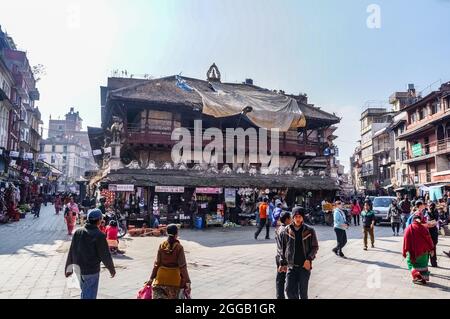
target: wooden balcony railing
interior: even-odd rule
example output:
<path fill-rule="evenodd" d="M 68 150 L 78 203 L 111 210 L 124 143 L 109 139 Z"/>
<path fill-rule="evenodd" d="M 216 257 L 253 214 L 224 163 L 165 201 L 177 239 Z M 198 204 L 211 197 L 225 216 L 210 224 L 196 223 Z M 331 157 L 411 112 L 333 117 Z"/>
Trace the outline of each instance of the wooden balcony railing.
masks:
<path fill-rule="evenodd" d="M 171 128 L 163 127 L 145 127 L 129 125 L 126 131 L 126 138 L 129 144 L 160 145 L 170 147 L 178 143 L 178 141 L 171 140 L 172 130 Z M 323 155 L 324 143 L 308 140 L 306 143 L 298 138 L 284 137 L 284 134 L 280 132 L 279 147 L 280 153 L 291 153 L 300 154 L 313 153 L 317 156 Z M 241 147 L 247 150 L 252 146 L 256 147 L 259 145 L 257 139 L 246 137 L 246 141 L 245 146 L 240 144 L 238 140 L 237 146 L 238 150 Z M 271 141 L 270 134 L 268 131 L 267 142 L 268 149 L 270 150 L 271 146 Z M 194 145 L 194 128 L 188 128 L 191 133 L 192 145 Z M 222 132 L 224 138 L 223 143 L 225 150 L 226 144 L 226 132 Z M 207 140 L 202 140 L 202 145 L 204 146 L 208 145 L 211 141 Z M 205 129 L 201 131 L 203 135 L 206 131 Z"/>
<path fill-rule="evenodd" d="M 411 147 L 408 151 L 407 155 L 407 159 L 410 159 L 419 158 L 427 155 L 439 153 L 440 154 L 444 154 L 448 152 L 450 152 L 450 138 L 439 140 L 430 143 L 428 144 L 423 144 L 421 148 L 421 155 L 419 156 L 414 156 Z"/>

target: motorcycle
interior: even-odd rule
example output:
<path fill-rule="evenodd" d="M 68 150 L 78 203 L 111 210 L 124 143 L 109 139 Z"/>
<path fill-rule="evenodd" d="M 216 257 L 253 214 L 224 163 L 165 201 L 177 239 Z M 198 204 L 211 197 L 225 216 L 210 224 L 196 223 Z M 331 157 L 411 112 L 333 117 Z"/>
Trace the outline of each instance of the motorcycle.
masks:
<path fill-rule="evenodd" d="M 312 209 L 310 208 L 306 210 L 305 219 L 307 224 L 316 225 L 322 225 L 326 224 L 325 221 L 325 216 L 320 206 L 318 206 L 314 209 Z"/>
<path fill-rule="evenodd" d="M 126 235 L 127 231 L 127 229 L 125 223 L 123 223 L 123 219 L 121 215 L 119 213 L 112 211 L 114 212 L 108 212 L 104 215 L 105 225 L 109 225 L 109 223 L 111 220 L 115 220 L 117 224 L 118 228 L 118 238 L 122 238 Z"/>

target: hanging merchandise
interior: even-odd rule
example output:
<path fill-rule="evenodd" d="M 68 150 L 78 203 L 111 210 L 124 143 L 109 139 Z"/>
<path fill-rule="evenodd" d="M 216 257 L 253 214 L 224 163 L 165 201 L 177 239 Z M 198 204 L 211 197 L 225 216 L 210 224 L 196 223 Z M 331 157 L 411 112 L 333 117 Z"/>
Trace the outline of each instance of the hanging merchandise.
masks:
<path fill-rule="evenodd" d="M 160 214 L 159 208 L 158 195 L 155 195 L 153 203 L 153 213 L 155 216 L 159 216 Z"/>
<path fill-rule="evenodd" d="M 106 189 L 103 189 L 100 194 L 102 195 L 100 196 L 105 198 L 105 206 L 108 207 L 112 206 L 114 204 L 115 200 L 115 192 L 110 191 Z"/>

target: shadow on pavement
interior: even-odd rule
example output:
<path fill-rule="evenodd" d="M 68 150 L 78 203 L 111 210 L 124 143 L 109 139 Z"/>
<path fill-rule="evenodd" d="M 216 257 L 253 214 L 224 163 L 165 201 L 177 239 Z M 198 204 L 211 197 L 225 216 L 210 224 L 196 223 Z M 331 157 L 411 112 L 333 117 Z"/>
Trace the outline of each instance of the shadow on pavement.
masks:
<path fill-rule="evenodd" d="M 450 291 L 450 288 L 447 286 L 442 285 L 434 282 L 429 282 L 425 285 L 421 285 L 424 287 L 433 288 L 437 288 L 441 290 L 446 292 Z M 437 275 L 432 275 L 432 277 L 436 277 L 441 278 Z M 447 278 L 443 278 L 444 279 L 448 279 L 448 277 L 447 276 L 443 276 Z"/>
<path fill-rule="evenodd" d="M 135 260 L 131 257 L 126 255 L 122 255 L 118 254 L 116 255 L 112 255 L 113 259 L 122 260 Z"/>
<path fill-rule="evenodd" d="M 182 229 L 180 232 L 180 239 L 181 241 L 185 240 L 195 242 L 206 247 L 218 247 L 227 246 L 250 245 L 275 244 L 275 228 L 270 228 L 270 240 L 265 240 L 265 229 L 260 233 L 258 240 L 254 240 L 254 234 L 258 228 L 254 226 L 243 226 L 245 227 L 227 228 L 214 228 L 199 230 Z M 336 236 L 333 228 L 328 226 L 315 225 L 311 227 L 315 229 L 319 241 L 336 240 Z M 362 239 L 363 237 L 361 228 L 357 227 L 351 227 L 347 232 L 347 236 L 348 240 L 355 239 Z M 390 240 L 385 238 L 389 238 L 390 229 L 386 227 L 376 227 L 376 240 Z"/>
<path fill-rule="evenodd" d="M 347 257 L 347 260 L 352 261 L 358 262 L 360 263 L 372 265 L 376 265 L 383 268 L 398 269 L 403 269 L 402 267 L 388 263 L 384 262 L 364 260 L 353 258 Z"/>
<path fill-rule="evenodd" d="M 0 225 L 0 251 L 0 255 L 6 255 L 15 254 L 23 249 L 37 256 L 43 257 L 47 256 L 46 252 L 32 249 L 36 245 L 54 246 L 59 241 L 70 241 L 71 239 L 67 234 L 67 229 L 62 215 L 55 215 L 53 205 L 48 205 L 47 207 L 43 206 L 40 214 L 40 218 L 34 218 L 32 214 L 27 214 L 25 219 L 22 219 L 18 222 Z"/>

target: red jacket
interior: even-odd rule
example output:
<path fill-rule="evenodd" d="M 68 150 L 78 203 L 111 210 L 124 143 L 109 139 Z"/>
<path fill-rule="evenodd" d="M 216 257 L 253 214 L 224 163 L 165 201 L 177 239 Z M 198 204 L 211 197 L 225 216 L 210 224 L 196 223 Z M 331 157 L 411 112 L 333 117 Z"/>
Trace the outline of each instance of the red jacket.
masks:
<path fill-rule="evenodd" d="M 117 225 L 116 227 L 111 226 L 107 226 L 106 228 L 106 232 L 107 240 L 118 240 L 118 229 Z"/>
<path fill-rule="evenodd" d="M 358 203 L 355 205 L 352 204 L 351 209 L 352 216 L 353 215 L 360 215 L 362 210 L 359 204 Z"/>

